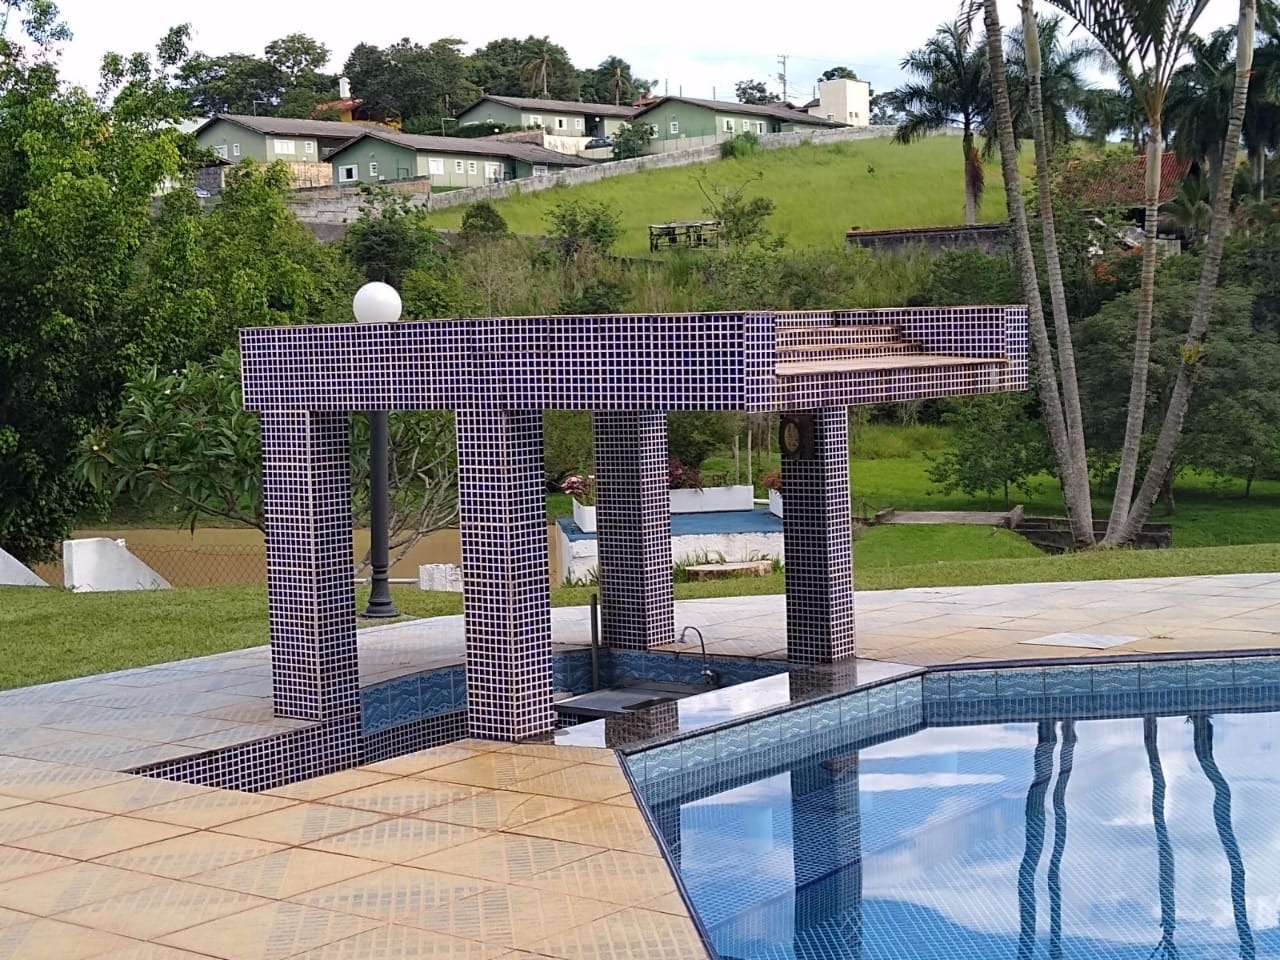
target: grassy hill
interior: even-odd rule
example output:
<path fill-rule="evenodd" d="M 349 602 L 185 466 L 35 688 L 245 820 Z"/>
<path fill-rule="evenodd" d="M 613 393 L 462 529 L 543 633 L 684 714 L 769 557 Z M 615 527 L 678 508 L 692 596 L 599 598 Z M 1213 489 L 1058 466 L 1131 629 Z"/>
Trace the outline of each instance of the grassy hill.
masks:
<path fill-rule="evenodd" d="M 545 211 L 569 196 L 607 202 L 621 212 L 624 233 L 616 251 L 623 254 L 648 254 L 648 224 L 702 218 L 705 202 L 695 178 L 733 189 L 758 173 L 763 177 L 749 188 L 748 196 L 765 195 L 777 204 L 769 226 L 796 247 L 830 246 L 843 242 L 844 232 L 854 225 L 867 229 L 963 223 L 963 164 L 959 137 L 937 136 L 906 146 L 881 139 L 763 151 L 748 157 L 626 175 L 572 188 L 561 187 L 502 200 L 497 206 L 514 232 L 531 235 L 545 232 Z M 979 217 L 986 222 L 1006 218 L 998 159 L 986 165 L 988 192 Z M 432 214 L 432 224 L 443 229 L 457 229 L 465 209 L 459 206 Z M 1032 159 L 1025 150 L 1024 165 Z"/>

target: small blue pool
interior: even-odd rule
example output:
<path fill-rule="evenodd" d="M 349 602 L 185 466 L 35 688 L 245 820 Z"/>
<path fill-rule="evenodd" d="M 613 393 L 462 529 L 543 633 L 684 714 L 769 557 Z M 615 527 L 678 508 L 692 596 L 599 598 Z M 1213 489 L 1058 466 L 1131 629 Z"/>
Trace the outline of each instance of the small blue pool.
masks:
<path fill-rule="evenodd" d="M 843 695 L 632 754 L 626 761 L 710 942 L 723 960 L 1218 960 L 1280 957 L 1280 658 L 1251 658 L 931 673 Z"/>

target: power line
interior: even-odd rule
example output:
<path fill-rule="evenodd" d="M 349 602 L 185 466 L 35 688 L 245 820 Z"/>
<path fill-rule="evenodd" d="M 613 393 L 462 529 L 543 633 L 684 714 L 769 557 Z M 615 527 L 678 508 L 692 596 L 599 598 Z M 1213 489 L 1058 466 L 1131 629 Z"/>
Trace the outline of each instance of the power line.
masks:
<path fill-rule="evenodd" d="M 778 56 L 778 62 L 781 67 L 781 73 L 778 75 L 782 86 L 782 98 L 785 102 L 788 98 L 787 67 L 788 55 L 783 54 Z"/>

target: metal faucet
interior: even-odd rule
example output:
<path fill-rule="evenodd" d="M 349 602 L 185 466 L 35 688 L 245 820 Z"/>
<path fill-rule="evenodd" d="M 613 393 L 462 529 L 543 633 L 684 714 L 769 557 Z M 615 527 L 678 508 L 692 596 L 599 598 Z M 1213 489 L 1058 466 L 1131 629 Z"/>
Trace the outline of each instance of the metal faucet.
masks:
<path fill-rule="evenodd" d="M 705 645 L 705 641 L 701 632 L 696 626 L 688 625 L 682 629 L 679 639 L 683 643 L 687 634 L 691 629 L 697 636 L 700 644 L 702 661 L 702 669 L 699 674 L 701 682 L 709 686 L 718 686 L 721 682 L 721 677 L 719 673 L 709 667 Z"/>

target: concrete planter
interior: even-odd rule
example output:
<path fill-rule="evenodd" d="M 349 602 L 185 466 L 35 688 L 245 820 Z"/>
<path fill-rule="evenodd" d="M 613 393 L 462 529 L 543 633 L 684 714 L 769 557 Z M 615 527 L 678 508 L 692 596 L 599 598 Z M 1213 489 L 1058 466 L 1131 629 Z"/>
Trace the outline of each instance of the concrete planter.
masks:
<path fill-rule="evenodd" d="M 595 533 L 597 529 L 596 522 L 596 505 L 587 506 L 580 504 L 575 498 L 572 502 L 574 523 L 585 533 Z"/>
<path fill-rule="evenodd" d="M 749 511 L 754 509 L 754 488 L 748 484 L 736 486 L 710 487 L 701 490 L 691 489 L 670 489 L 671 513 L 697 513 L 739 511 Z"/>
<path fill-rule="evenodd" d="M 780 518 L 783 518 L 783 501 L 780 492 L 770 489 L 768 492 L 768 508 L 770 513 Z"/>

